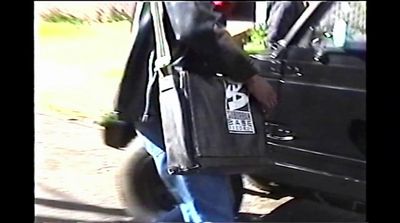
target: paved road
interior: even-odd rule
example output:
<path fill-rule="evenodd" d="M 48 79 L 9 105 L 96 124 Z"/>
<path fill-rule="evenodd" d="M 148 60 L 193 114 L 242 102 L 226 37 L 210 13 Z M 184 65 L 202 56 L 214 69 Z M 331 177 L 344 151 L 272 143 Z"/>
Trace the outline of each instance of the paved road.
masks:
<path fill-rule="evenodd" d="M 89 120 L 69 120 L 65 117 L 51 115 L 37 111 L 35 121 L 35 210 L 36 222 L 132 222 L 131 218 L 125 214 L 123 207 L 118 198 L 118 187 L 115 183 L 115 174 L 124 157 L 124 152 L 106 147 L 102 141 L 100 128 Z M 262 196 L 258 196 L 253 187 L 246 183 L 246 187 L 252 192 L 245 195 L 241 211 L 242 221 L 302 221 L 357 221 L 363 218 L 337 209 L 328 209 L 309 201 L 293 200 L 289 197 L 278 200 L 270 199 Z"/>

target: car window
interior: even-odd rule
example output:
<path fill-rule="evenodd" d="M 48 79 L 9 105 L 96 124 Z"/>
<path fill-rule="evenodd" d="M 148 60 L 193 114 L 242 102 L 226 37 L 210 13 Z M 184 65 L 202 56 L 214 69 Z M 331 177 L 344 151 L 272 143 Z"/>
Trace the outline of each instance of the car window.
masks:
<path fill-rule="evenodd" d="M 321 36 L 327 40 L 325 43 L 327 47 L 336 47 L 334 40 L 340 39 L 337 32 L 335 32 L 335 26 L 338 27 L 338 24 L 342 24 L 343 28 L 346 34 L 344 38 L 345 43 L 366 43 L 366 1 L 336 1 L 328 12 L 324 16 L 316 27 L 314 27 L 316 36 Z"/>

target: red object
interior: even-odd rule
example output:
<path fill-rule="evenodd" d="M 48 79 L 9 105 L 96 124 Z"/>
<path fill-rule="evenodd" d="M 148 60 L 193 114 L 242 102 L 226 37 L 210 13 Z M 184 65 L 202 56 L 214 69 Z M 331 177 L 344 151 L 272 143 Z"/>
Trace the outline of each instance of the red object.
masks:
<path fill-rule="evenodd" d="M 225 3 L 222 1 L 213 1 L 214 6 L 219 7 L 223 5 Z"/>
<path fill-rule="evenodd" d="M 214 4 L 214 9 L 219 12 L 224 13 L 222 14 L 228 15 L 230 14 L 233 8 L 234 4 L 232 2 L 226 1 L 212 1 L 213 6 Z"/>

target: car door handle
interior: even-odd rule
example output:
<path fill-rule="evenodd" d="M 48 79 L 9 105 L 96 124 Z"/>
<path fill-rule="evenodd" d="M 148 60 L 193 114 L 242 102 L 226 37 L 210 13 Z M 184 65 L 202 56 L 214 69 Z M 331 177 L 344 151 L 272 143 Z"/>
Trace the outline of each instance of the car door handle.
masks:
<path fill-rule="evenodd" d="M 266 134 L 266 136 L 269 140 L 270 139 L 281 141 L 290 141 L 294 140 L 294 136 L 292 135 L 281 136 L 272 134 L 271 133 L 267 133 L 269 134 Z"/>
<path fill-rule="evenodd" d="M 285 76 L 288 77 L 300 77 L 304 75 L 301 72 L 300 68 L 296 66 L 287 66 L 286 69 Z"/>
<path fill-rule="evenodd" d="M 290 141 L 295 139 L 295 137 L 291 131 L 278 124 L 274 123 L 266 122 L 265 124 L 267 132 L 265 136 L 269 139 L 281 141 Z"/>

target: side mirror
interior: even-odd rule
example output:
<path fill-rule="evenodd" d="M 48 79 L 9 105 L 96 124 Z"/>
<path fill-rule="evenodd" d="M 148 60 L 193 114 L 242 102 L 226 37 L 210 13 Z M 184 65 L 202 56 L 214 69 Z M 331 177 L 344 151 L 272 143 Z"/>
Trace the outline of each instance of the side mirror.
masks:
<path fill-rule="evenodd" d="M 315 52 L 314 60 L 323 64 L 329 63 L 329 59 L 328 55 L 338 53 L 334 50 L 327 50 L 330 49 L 336 49 L 340 51 L 346 44 L 347 34 L 347 23 L 342 19 L 337 19 L 334 24 L 332 32 L 322 32 L 318 34 L 318 37 L 313 40 L 311 44 L 314 49 L 316 53 Z"/>
<path fill-rule="evenodd" d="M 335 21 L 333 28 L 332 36 L 333 38 L 333 43 L 334 47 L 341 48 L 345 45 L 347 32 L 347 24 L 343 19 L 339 19 Z"/>
<path fill-rule="evenodd" d="M 333 33 L 324 31 L 322 30 L 317 30 L 315 31 L 316 35 L 316 39 L 315 37 L 311 42 L 311 47 L 315 50 L 314 61 L 319 62 L 324 64 L 328 63 L 328 57 L 327 57 L 324 55 L 327 47 L 328 46 L 332 45 L 333 39 Z"/>

